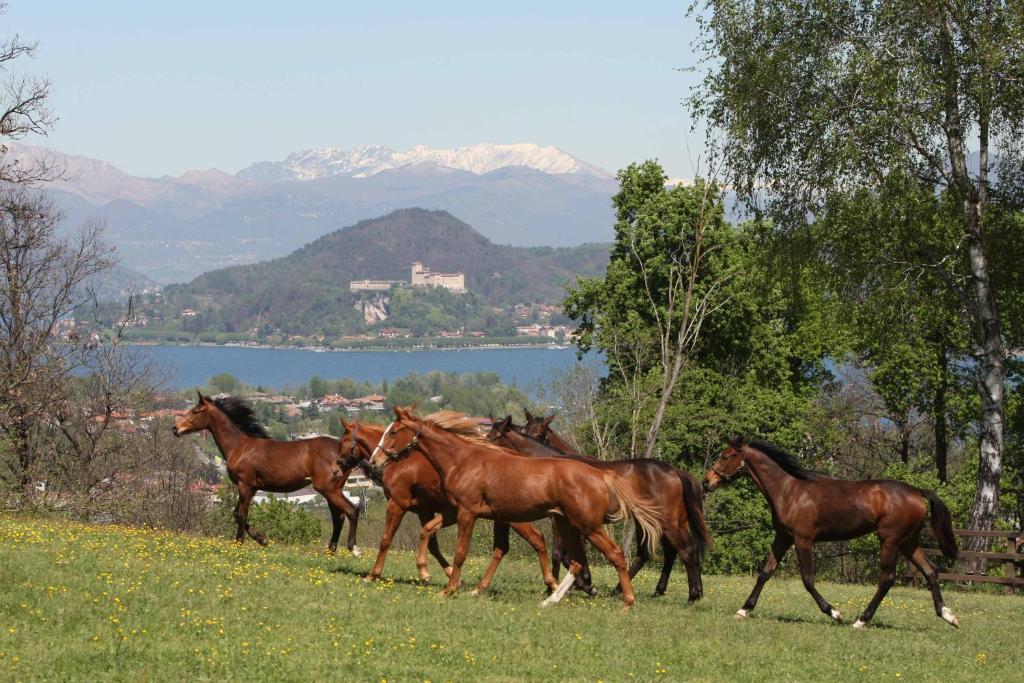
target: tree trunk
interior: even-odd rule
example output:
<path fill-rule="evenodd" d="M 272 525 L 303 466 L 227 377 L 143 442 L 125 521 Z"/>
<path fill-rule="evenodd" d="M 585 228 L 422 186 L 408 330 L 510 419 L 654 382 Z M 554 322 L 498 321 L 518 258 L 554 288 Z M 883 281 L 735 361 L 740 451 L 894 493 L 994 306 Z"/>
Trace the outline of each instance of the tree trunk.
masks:
<path fill-rule="evenodd" d="M 994 293 L 991 287 L 989 266 L 982 239 L 981 224 L 981 207 L 978 202 L 966 201 L 965 208 L 968 225 L 968 253 L 976 294 L 976 313 L 980 331 L 980 370 L 977 385 L 981 402 L 982 413 L 979 423 L 979 463 L 975 495 L 968 527 L 972 529 L 989 530 L 993 528 L 998 510 L 999 484 L 1003 447 L 1005 360 L 1006 355 Z M 987 539 L 971 537 L 964 542 L 968 550 L 988 547 Z"/>
<path fill-rule="evenodd" d="M 946 418 L 946 397 L 948 385 L 948 369 L 944 339 L 940 336 L 938 346 L 939 380 L 936 385 L 933 400 L 932 414 L 934 427 L 935 451 L 935 461 L 939 482 L 947 483 L 948 440 Z"/>

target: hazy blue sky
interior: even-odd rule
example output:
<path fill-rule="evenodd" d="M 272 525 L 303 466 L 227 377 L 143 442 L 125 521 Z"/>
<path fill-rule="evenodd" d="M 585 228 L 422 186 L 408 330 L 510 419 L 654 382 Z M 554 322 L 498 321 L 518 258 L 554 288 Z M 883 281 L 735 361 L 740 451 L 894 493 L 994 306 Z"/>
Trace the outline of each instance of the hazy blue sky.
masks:
<path fill-rule="evenodd" d="M 419 144 L 445 148 L 482 142 L 532 142 L 557 146 L 585 160 L 613 171 L 631 161 L 657 156 L 672 176 L 692 176 L 691 162 L 702 150 L 703 134 L 690 132 L 690 121 L 681 102 L 697 77 L 677 70 L 693 65 L 694 21 L 686 17 L 687 2 L 518 2 L 501 4 L 474 2 L 378 2 L 223 0 L 152 2 L 133 0 L 10 0 L 0 37 L 14 33 L 39 42 L 38 57 L 21 68 L 49 77 L 55 85 L 54 107 L 61 120 L 49 139 L 35 141 L 63 151 L 105 159 L 130 172 L 144 175 L 178 174 L 190 168 L 216 167 L 232 173 L 254 161 L 279 159 L 295 150 L 326 146 L 347 147 L 377 143 L 403 149 Z"/>

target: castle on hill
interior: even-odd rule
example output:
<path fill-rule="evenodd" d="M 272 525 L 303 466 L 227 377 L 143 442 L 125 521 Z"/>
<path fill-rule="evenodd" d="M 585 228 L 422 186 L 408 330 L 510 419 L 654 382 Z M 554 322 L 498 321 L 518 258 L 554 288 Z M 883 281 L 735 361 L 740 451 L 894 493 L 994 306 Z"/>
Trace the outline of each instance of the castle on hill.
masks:
<path fill-rule="evenodd" d="M 465 283 L 465 274 L 461 272 L 446 273 L 433 271 L 426 267 L 419 261 L 412 263 L 410 285 L 416 287 L 443 287 L 457 293 L 462 293 L 466 292 Z M 400 280 L 383 280 L 366 279 L 350 281 L 350 291 L 387 291 L 394 285 L 407 284 Z"/>

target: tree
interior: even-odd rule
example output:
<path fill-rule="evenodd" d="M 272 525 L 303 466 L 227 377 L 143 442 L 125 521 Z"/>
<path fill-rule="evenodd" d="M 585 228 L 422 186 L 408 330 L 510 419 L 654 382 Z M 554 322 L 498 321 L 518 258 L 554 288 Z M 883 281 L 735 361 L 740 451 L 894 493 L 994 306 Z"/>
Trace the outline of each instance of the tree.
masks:
<path fill-rule="evenodd" d="M 71 238 L 59 238 L 54 234 L 62 217 L 51 201 L 35 191 L 12 186 L 0 187 L 0 409 L 0 428 L 14 454 L 12 465 L 14 479 L 25 489 L 31 485 L 32 467 L 39 454 L 33 443 L 33 434 L 53 406 L 60 402 L 61 390 L 78 363 L 82 348 L 97 343 L 88 332 L 82 333 L 67 325 L 63 340 L 60 335 L 62 324 L 73 322 L 73 315 L 92 299 L 86 287 L 90 278 L 110 268 L 113 262 L 111 250 L 101 243 L 98 225 L 91 225 Z"/>
<path fill-rule="evenodd" d="M 959 369 L 957 360 L 971 354 L 971 334 L 962 324 L 959 298 L 947 282 L 965 284 L 970 280 L 965 259 L 949 258 L 960 240 L 957 207 L 952 206 L 947 195 L 936 194 L 932 188 L 902 174 L 892 173 L 874 190 L 863 189 L 829 198 L 817 219 L 809 228 L 813 251 L 827 276 L 824 286 L 841 301 L 851 332 L 851 347 L 899 431 L 898 450 L 902 463 L 909 463 L 914 422 L 924 415 L 929 415 L 933 430 L 936 469 L 939 480 L 946 483 L 950 440 L 968 432 L 964 413 L 971 407 L 966 374 Z"/>
<path fill-rule="evenodd" d="M 580 279 L 565 301 L 566 314 L 578 322 L 578 346 L 583 352 L 595 344 L 607 354 L 609 369 L 618 385 L 631 394 L 630 452 L 649 458 L 653 454 L 667 406 L 687 362 L 699 344 L 704 320 L 727 301 L 722 288 L 733 274 L 718 256 L 732 234 L 724 218 L 718 190 L 715 184 L 700 180 L 692 186 L 666 187 L 667 178 L 660 164 L 649 160 L 641 165 L 633 164 L 618 173 L 621 191 L 612 198 L 616 211 L 615 241 L 605 277 Z M 643 428 L 640 417 L 653 399 L 653 411 Z"/>
<path fill-rule="evenodd" d="M 8 158 L 9 148 L 4 140 L 19 140 L 29 135 L 46 135 L 51 129 L 56 120 L 49 106 L 51 83 L 47 79 L 24 75 L 14 69 L 15 63 L 22 58 L 30 58 L 36 50 L 36 45 L 23 42 L 17 35 L 0 43 L 0 71 L 5 76 L 0 91 L 0 183 L 32 185 L 59 176 L 61 169 L 50 159 L 45 157 L 29 162 Z M 0 16 L 4 13 L 7 3 L 0 0 Z"/>
<path fill-rule="evenodd" d="M 925 3 L 909 0 L 885 0 L 875 3 L 829 0 L 796 3 L 743 0 L 709 0 L 700 6 L 705 37 L 701 46 L 712 66 L 689 102 L 697 115 L 705 120 L 734 188 L 754 206 L 761 196 L 781 229 L 795 230 L 821 209 L 826 197 L 862 187 L 874 188 L 893 171 L 902 171 L 949 195 L 960 207 L 960 245 L 970 272 L 969 288 L 947 283 L 958 295 L 963 313 L 962 326 L 973 333 L 979 400 L 979 466 L 971 528 L 991 529 L 996 518 L 1002 457 L 1007 346 L 1000 316 L 987 239 L 990 189 L 1015 174 L 992 175 L 990 152 L 998 149 L 1008 170 L 1020 163 L 1018 144 L 1024 125 L 1024 16 L 1014 2 L 968 0 Z M 970 171 L 968 149 L 978 148 L 978 172 Z M 911 271 L 935 264 L 915 263 Z"/>

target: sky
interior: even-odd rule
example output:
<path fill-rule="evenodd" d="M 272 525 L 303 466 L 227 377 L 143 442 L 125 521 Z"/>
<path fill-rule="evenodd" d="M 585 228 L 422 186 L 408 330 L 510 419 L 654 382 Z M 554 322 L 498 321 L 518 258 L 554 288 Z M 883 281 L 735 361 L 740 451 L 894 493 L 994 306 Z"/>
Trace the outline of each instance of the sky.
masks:
<path fill-rule="evenodd" d="M 0 38 L 16 35 L 39 44 L 35 59 L 20 61 L 20 71 L 50 78 L 54 88 L 52 106 L 60 120 L 48 138 L 25 140 L 65 152 L 102 159 L 136 175 L 177 175 L 192 168 L 216 168 L 233 173 L 256 161 L 281 159 L 299 149 L 383 144 L 401 150 L 417 145 L 455 147 L 483 142 L 551 144 L 612 172 L 632 162 L 657 157 L 671 177 L 693 177 L 703 146 L 703 131 L 693 129 L 683 102 L 698 79 L 691 45 L 696 35 L 695 20 L 686 16 L 687 2 L 520 1 L 512 3 L 450 2 L 340 2 L 336 0 L 221 0 L 158 2 L 131 0 L 8 0 Z"/>

